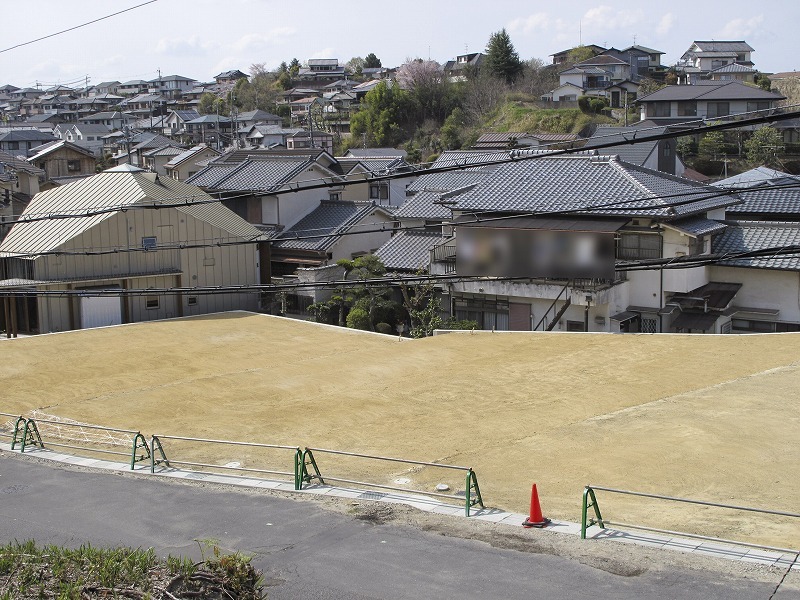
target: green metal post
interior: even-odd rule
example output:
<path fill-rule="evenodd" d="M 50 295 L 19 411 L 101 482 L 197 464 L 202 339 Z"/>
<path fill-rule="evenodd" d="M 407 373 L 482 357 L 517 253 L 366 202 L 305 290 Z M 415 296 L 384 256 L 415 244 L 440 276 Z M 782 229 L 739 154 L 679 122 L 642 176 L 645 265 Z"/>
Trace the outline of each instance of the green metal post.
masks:
<path fill-rule="evenodd" d="M 465 513 L 468 518 L 470 515 L 470 507 L 477 505 L 484 509 L 484 504 L 482 498 L 476 475 L 472 469 L 469 469 L 466 476 L 466 502 L 465 504 L 466 508 Z M 473 492 L 474 494 L 474 500 L 473 497 Z"/>
<path fill-rule="evenodd" d="M 20 423 L 25 423 L 25 417 L 21 416 L 17 418 L 15 423 L 14 432 L 12 442 L 11 449 L 14 450 L 18 442 L 18 436 L 20 428 Z"/>
<path fill-rule="evenodd" d="M 302 453 L 299 447 L 298 447 L 294 455 L 294 488 L 297 492 L 302 489 Z"/>
<path fill-rule="evenodd" d="M 596 524 L 603 528 L 605 528 L 596 498 L 594 490 L 590 486 L 586 486 L 583 493 L 582 504 L 581 537 L 581 539 L 586 539 L 586 530 L 591 526 Z M 588 519 L 588 509 L 590 505 L 593 508 L 596 519 Z M 591 503 L 588 501 L 591 497 Z"/>
<path fill-rule="evenodd" d="M 466 476 L 465 489 L 465 516 L 468 517 L 470 516 L 471 499 L 471 481 L 470 472 L 467 472 Z"/>
<path fill-rule="evenodd" d="M 302 489 L 302 482 L 310 483 L 315 477 L 324 486 L 324 481 L 318 468 L 312 452 L 310 449 L 306 448 L 307 449 L 303 452 L 302 463 L 301 484 L 300 489 Z M 308 465 L 312 466 L 314 471 L 314 475 L 310 475 L 308 471 Z"/>
<path fill-rule="evenodd" d="M 151 457 L 149 447 L 143 435 L 139 432 L 137 432 L 133 439 L 132 446 L 131 466 L 131 470 L 134 470 L 135 463 L 146 460 Z M 144 448 L 146 453 L 137 458 L 136 453 L 138 448 Z"/>
<path fill-rule="evenodd" d="M 162 462 L 168 467 L 170 466 L 160 441 L 157 436 L 153 435 L 151 438 L 150 451 L 150 461 L 151 473 L 155 473 L 155 465 Z M 156 452 L 156 447 L 161 456 L 161 460 L 156 460 L 155 456 Z"/>

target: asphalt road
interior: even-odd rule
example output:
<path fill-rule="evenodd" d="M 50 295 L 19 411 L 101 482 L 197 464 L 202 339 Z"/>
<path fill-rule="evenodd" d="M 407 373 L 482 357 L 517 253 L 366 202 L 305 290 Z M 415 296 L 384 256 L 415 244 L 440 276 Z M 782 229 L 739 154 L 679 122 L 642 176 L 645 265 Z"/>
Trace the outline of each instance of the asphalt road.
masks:
<path fill-rule="evenodd" d="M 658 552 L 665 559 L 657 568 L 635 569 L 621 576 L 564 556 L 496 548 L 479 540 L 446 536 L 407 525 L 361 519 L 346 513 L 327 510 L 320 501 L 289 499 L 262 492 L 196 483 L 184 483 L 117 473 L 105 473 L 42 462 L 0 451 L 0 542 L 31 539 L 43 544 L 154 547 L 159 554 L 173 553 L 200 557 L 199 540 L 215 540 L 221 547 L 254 553 L 253 565 L 263 570 L 270 599 L 306 598 L 317 599 L 505 598 L 510 599 L 552 598 L 589 599 L 769 599 L 782 575 L 776 570 L 765 581 L 669 565 L 669 552 Z M 799 598 L 798 587 L 783 586 L 772 600 Z M 612 553 L 610 543 L 583 542 L 589 552 Z"/>

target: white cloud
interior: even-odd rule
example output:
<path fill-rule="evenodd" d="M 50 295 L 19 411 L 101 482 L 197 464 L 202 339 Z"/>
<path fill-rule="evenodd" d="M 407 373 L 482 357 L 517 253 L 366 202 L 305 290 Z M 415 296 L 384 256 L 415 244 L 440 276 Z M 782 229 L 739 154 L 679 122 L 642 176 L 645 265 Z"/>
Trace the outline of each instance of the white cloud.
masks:
<path fill-rule="evenodd" d="M 192 36 L 188 38 L 161 38 L 157 43 L 155 47 L 155 53 L 160 54 L 174 56 L 195 56 L 199 53 L 206 53 L 215 48 L 217 44 L 207 39 L 201 39 L 197 36 Z"/>
<path fill-rule="evenodd" d="M 267 46 L 285 43 L 290 37 L 296 33 L 296 29 L 289 27 L 279 27 L 271 30 L 265 33 L 252 33 L 246 34 L 241 37 L 233 44 L 233 48 L 240 52 L 258 50 Z"/>
<path fill-rule="evenodd" d="M 331 47 L 326 48 L 314 51 L 308 58 L 338 58 L 334 55 L 335 53 L 335 49 Z M 345 60 L 344 57 L 337 57 L 343 60 Z"/>
<path fill-rule="evenodd" d="M 507 28 L 510 33 L 522 33 L 526 34 L 536 30 L 544 30 L 552 23 L 548 13 L 540 12 L 531 15 L 527 17 L 523 17 L 517 18 L 508 23 Z"/>
<path fill-rule="evenodd" d="M 656 28 L 656 33 L 660 36 L 665 36 L 669 33 L 676 21 L 675 16 L 671 13 L 665 13 L 661 18 Z"/>
<path fill-rule="evenodd" d="M 734 19 L 726 23 L 724 27 L 719 31 L 718 38 L 723 39 L 743 39 L 754 34 L 760 29 L 764 20 L 763 13 L 749 18 L 740 18 Z"/>
<path fill-rule="evenodd" d="M 589 34 L 595 31 L 613 31 L 628 27 L 640 23 L 644 13 L 640 9 L 634 10 L 616 10 L 606 4 L 587 10 L 582 19 L 582 27 L 583 31 Z"/>

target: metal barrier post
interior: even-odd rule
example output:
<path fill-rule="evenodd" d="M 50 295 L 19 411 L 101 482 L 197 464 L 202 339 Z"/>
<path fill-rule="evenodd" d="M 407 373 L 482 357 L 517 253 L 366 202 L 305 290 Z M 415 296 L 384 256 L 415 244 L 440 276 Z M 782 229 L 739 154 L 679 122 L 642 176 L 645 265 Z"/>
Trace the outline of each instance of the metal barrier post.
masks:
<path fill-rule="evenodd" d="M 132 445 L 131 466 L 131 470 L 134 470 L 134 466 L 136 462 L 140 462 L 150 458 L 150 451 L 145 438 L 140 432 L 137 432 L 133 440 Z M 136 451 L 137 453 L 137 448 L 143 448 L 147 454 L 143 454 L 137 458 Z"/>
<path fill-rule="evenodd" d="M 26 446 L 29 442 L 35 446 L 39 446 L 40 448 L 44 448 L 38 429 L 34 420 L 32 419 L 26 419 L 25 424 L 22 443 L 20 452 L 24 453 Z"/>
<path fill-rule="evenodd" d="M 302 453 L 299 446 L 295 453 L 294 460 L 294 488 L 296 492 L 302 489 Z"/>
<path fill-rule="evenodd" d="M 586 539 L 586 532 L 587 528 L 597 523 L 600 527 L 605 528 L 599 509 L 594 491 L 590 486 L 586 486 L 582 496 L 581 539 Z M 588 507 L 593 507 L 595 513 L 596 519 L 587 520 Z M 591 503 L 588 502 L 590 496 L 591 498 Z"/>
<path fill-rule="evenodd" d="M 477 505 L 484 509 L 484 505 L 481 494 L 476 475 L 472 469 L 467 470 L 465 486 L 465 516 L 470 517 L 470 507 Z M 472 498 L 474 492 L 474 501 Z"/>
<path fill-rule="evenodd" d="M 14 450 L 16 446 L 20 441 L 18 440 L 18 436 L 20 429 L 20 423 L 25 423 L 25 419 L 23 416 L 19 416 L 16 420 L 15 423 L 11 449 Z"/>
<path fill-rule="evenodd" d="M 166 456 L 159 438 L 155 435 L 152 434 L 150 446 L 150 459 L 151 473 L 155 473 L 155 465 L 163 462 L 168 467 L 170 466 L 169 461 Z M 158 461 L 155 457 L 157 448 L 162 458 Z"/>
<path fill-rule="evenodd" d="M 312 452 L 310 449 L 306 448 L 302 457 L 302 469 L 300 485 L 298 489 L 302 489 L 302 482 L 311 483 L 312 479 L 317 479 L 322 485 L 326 485 L 321 475 Z M 314 475 L 310 475 L 308 471 L 309 464 L 313 467 Z"/>

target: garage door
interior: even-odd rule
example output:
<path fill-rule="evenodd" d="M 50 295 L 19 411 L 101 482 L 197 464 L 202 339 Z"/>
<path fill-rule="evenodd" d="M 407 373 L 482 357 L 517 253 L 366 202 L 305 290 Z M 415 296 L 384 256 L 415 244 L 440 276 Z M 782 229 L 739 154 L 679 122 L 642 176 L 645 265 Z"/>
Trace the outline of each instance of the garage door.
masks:
<path fill-rule="evenodd" d="M 101 296 L 95 297 L 87 296 L 80 299 L 81 311 L 81 328 L 90 328 L 121 324 L 122 322 L 122 311 L 121 298 L 118 296 Z"/>

